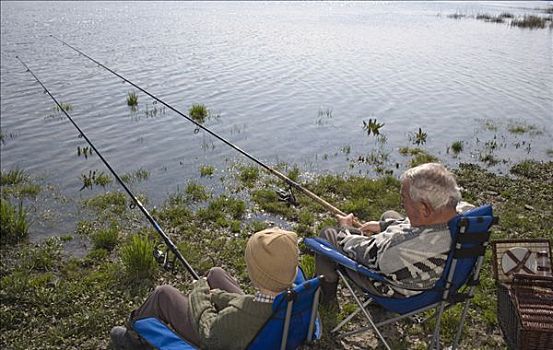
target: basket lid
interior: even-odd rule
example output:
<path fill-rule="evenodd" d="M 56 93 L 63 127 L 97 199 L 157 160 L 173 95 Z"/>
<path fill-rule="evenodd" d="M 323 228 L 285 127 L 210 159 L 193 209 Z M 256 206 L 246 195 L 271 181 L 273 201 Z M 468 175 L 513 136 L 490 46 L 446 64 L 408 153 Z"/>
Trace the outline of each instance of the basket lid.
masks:
<path fill-rule="evenodd" d="M 525 247 L 520 247 L 516 246 L 518 247 L 513 247 L 505 251 L 501 259 L 501 267 L 504 274 L 508 276 L 517 273 L 535 274 L 537 271 L 537 262 L 535 254 L 529 249 Z"/>
<path fill-rule="evenodd" d="M 492 241 L 493 260 L 492 264 L 494 275 L 496 282 L 511 284 L 515 274 L 531 276 L 551 276 L 551 252 L 550 241 L 546 239 L 528 239 L 524 240 L 500 240 Z M 545 252 L 546 256 L 546 262 L 545 271 L 540 264 L 543 264 L 543 258 L 538 258 L 538 254 L 542 254 Z"/>

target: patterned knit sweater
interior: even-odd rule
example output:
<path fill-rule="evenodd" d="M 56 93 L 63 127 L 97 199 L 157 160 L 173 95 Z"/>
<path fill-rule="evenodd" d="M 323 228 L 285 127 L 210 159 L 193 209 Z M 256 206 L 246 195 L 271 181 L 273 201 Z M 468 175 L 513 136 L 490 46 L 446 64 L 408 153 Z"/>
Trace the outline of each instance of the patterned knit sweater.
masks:
<path fill-rule="evenodd" d="M 408 218 L 401 220 L 389 220 L 381 223 L 381 227 L 386 227 L 383 232 L 368 237 L 360 235 L 351 234 L 346 230 L 341 231 L 338 236 L 339 245 L 347 255 L 361 264 L 384 274 L 397 286 L 391 286 L 377 282 L 373 283 L 374 287 L 383 295 L 398 297 L 406 297 L 421 293 L 421 291 L 414 291 L 401 288 L 427 289 L 432 288 L 442 274 L 451 245 L 451 236 L 447 224 L 412 227 Z M 457 208 L 457 212 L 464 212 L 474 206 L 462 201 Z"/>
<path fill-rule="evenodd" d="M 216 289 L 210 291 L 208 283 L 204 278 L 197 282 L 190 294 L 190 310 L 195 330 L 200 337 L 202 348 L 215 350 L 220 349 L 245 349 L 250 342 L 272 314 L 272 304 L 254 301 L 254 296 L 231 293 Z"/>

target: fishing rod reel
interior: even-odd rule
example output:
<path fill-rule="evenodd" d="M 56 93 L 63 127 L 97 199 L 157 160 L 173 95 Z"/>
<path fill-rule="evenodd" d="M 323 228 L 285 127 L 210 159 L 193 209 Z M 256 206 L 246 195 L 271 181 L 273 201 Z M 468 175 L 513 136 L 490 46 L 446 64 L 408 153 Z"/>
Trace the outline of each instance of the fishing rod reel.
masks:
<path fill-rule="evenodd" d="M 172 259 L 169 258 L 170 254 L 170 251 L 168 247 L 165 251 L 164 251 L 158 248 L 159 247 L 154 247 L 153 251 L 153 255 L 155 259 L 164 269 L 169 271 L 174 272 L 176 265 L 176 255 L 173 254 Z"/>
<path fill-rule="evenodd" d="M 299 204 L 294 194 L 291 185 L 287 190 L 285 189 L 278 188 L 276 191 L 279 200 L 293 206 L 298 206 Z"/>

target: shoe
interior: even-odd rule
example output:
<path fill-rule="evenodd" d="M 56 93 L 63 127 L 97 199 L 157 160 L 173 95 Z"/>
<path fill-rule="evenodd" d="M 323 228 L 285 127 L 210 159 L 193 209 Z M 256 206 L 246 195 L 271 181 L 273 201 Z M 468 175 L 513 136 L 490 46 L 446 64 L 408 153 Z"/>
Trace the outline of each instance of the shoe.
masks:
<path fill-rule="evenodd" d="M 153 348 L 143 342 L 139 339 L 133 337 L 127 329 L 126 327 L 117 326 L 112 328 L 110 335 L 112 348 L 116 350 L 149 350 Z"/>

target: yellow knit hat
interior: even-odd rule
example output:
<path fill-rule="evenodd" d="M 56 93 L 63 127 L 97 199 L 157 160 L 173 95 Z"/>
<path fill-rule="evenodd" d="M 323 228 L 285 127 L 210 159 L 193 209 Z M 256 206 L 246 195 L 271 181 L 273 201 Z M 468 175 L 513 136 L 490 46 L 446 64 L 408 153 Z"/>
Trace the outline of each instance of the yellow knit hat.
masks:
<path fill-rule="evenodd" d="M 256 287 L 263 288 L 275 292 L 280 292 L 291 286 L 295 278 L 298 264 L 299 253 L 296 233 L 290 231 L 286 231 L 275 227 L 260 231 L 251 236 L 247 243 L 245 254 L 245 259 L 250 279 Z"/>

